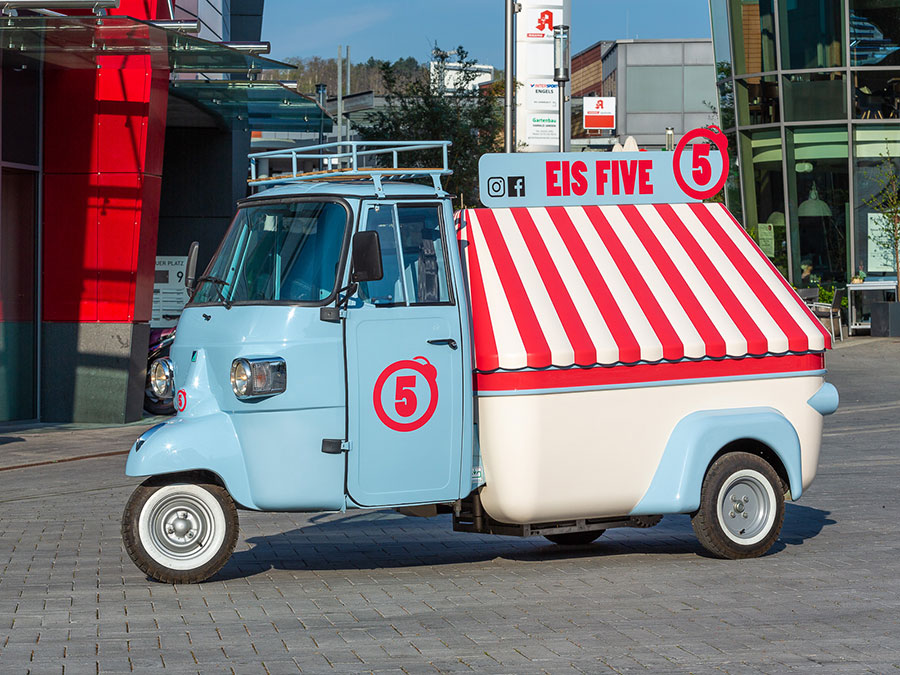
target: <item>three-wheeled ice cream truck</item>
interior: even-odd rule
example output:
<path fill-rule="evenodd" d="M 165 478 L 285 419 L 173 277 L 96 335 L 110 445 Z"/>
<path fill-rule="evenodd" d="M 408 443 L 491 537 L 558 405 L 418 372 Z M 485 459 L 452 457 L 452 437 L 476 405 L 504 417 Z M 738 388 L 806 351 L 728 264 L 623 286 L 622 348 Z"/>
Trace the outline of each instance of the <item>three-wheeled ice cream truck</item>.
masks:
<path fill-rule="evenodd" d="M 121 528 L 127 550 L 140 570 L 163 582 L 202 582 L 224 566 L 238 541 L 238 509 L 311 512 L 395 508 L 417 516 L 451 512 L 454 530 L 522 536 L 541 535 L 560 545 L 588 544 L 610 527 L 652 527 L 664 514 L 690 514 L 699 542 L 713 555 L 731 559 L 760 556 L 771 548 L 782 527 L 785 499 L 797 500 L 816 475 L 823 420 L 838 404 L 837 391 L 824 380 L 824 354 L 831 337 L 721 203 L 701 203 L 702 195 L 722 188 L 728 155 L 715 152 L 717 137 L 673 152 L 488 155 L 481 159 L 481 198 L 486 207 L 454 211 L 440 179 L 448 173 L 448 143 L 344 143 L 251 156 L 252 162 L 278 155 L 296 166 L 291 176 L 251 178 L 263 190 L 241 202 L 235 218 L 180 319 L 170 358 L 153 364 L 150 377 L 159 396 L 175 394 L 177 416 L 145 432 L 131 448 L 125 473 L 146 478 L 127 503 Z M 444 158 L 434 169 L 402 168 L 404 153 L 425 150 Z M 299 174 L 296 167 L 311 158 L 326 164 L 322 172 Z"/>

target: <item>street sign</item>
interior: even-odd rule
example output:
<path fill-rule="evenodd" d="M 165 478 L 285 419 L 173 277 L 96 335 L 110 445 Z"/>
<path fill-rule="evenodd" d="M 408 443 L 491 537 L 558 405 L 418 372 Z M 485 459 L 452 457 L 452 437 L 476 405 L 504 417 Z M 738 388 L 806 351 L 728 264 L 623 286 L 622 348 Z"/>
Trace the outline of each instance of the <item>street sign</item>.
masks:
<path fill-rule="evenodd" d="M 168 319 L 163 316 L 175 316 L 180 315 L 185 305 L 190 299 L 185 284 L 185 270 L 188 256 L 157 256 L 155 274 L 151 318 L 150 325 L 154 328 L 175 326 L 178 319 Z"/>
<path fill-rule="evenodd" d="M 616 97 L 584 97 L 583 102 L 583 125 L 585 130 L 610 130 L 615 129 L 616 125 L 615 115 L 616 107 Z"/>

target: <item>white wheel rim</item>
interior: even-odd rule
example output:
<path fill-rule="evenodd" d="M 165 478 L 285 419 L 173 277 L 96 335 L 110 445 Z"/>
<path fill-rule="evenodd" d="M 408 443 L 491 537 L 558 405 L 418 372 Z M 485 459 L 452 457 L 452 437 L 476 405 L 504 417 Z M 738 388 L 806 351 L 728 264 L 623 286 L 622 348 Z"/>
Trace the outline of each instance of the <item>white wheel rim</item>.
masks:
<path fill-rule="evenodd" d="M 769 535 L 776 518 L 776 496 L 770 481 L 760 472 L 748 468 L 731 474 L 724 483 L 717 496 L 717 514 L 721 530 L 729 539 L 738 544 L 746 546 L 758 543 Z"/>
<path fill-rule="evenodd" d="M 138 525 L 140 541 L 148 555 L 157 563 L 173 570 L 185 571 L 200 568 L 211 560 L 221 549 L 225 541 L 226 531 L 226 521 L 223 509 L 213 495 L 200 486 L 185 483 L 168 485 L 157 490 L 145 503 L 140 513 Z"/>

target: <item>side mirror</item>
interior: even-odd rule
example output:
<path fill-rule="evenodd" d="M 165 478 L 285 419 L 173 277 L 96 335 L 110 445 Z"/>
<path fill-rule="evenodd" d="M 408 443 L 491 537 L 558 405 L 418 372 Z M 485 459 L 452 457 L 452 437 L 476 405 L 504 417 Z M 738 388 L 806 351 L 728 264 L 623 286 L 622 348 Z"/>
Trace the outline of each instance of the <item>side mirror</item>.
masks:
<path fill-rule="evenodd" d="M 186 265 L 185 274 L 185 286 L 188 290 L 189 294 L 193 289 L 196 278 L 196 271 L 199 247 L 199 243 L 195 241 L 190 244 Z"/>
<path fill-rule="evenodd" d="M 351 282 L 355 283 L 379 280 L 383 278 L 383 273 L 380 242 L 378 233 L 373 231 L 365 231 L 354 234 L 352 245 L 352 255 Z"/>

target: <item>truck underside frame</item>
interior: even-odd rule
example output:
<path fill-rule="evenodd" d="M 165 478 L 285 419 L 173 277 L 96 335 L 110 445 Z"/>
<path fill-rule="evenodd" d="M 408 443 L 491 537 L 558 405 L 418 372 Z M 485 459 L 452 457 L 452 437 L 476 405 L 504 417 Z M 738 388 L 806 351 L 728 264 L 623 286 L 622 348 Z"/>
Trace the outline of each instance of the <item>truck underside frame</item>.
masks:
<path fill-rule="evenodd" d="M 604 530 L 620 527 L 648 528 L 660 523 L 662 515 L 646 516 L 626 516 L 606 518 L 575 519 L 562 521 L 530 524 L 515 524 L 499 522 L 490 517 L 483 509 L 480 496 L 476 491 L 455 504 L 453 514 L 453 531 L 524 537 L 552 535 L 586 531 Z"/>

